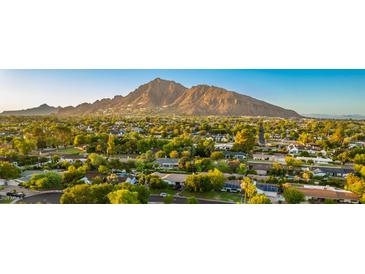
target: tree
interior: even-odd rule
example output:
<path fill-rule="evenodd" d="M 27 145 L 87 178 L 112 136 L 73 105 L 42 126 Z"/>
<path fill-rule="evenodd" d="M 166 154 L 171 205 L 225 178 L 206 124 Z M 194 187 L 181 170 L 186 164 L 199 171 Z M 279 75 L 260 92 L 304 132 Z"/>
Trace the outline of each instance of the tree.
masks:
<path fill-rule="evenodd" d="M 244 202 L 247 203 L 252 197 L 256 195 L 256 187 L 253 182 L 251 178 L 249 177 L 245 177 L 243 181 L 242 179 L 241 186 L 242 191 L 243 189 L 244 195 Z"/>
<path fill-rule="evenodd" d="M 365 165 L 363 166 L 362 166 L 359 172 L 362 177 L 365 178 Z"/>
<path fill-rule="evenodd" d="M 113 191 L 113 185 L 109 183 L 104 183 L 100 184 L 90 185 L 90 189 L 92 197 L 93 197 L 94 201 L 93 203 L 98 204 L 105 204 L 109 203 L 108 194 Z"/>
<path fill-rule="evenodd" d="M 217 169 L 213 169 L 215 170 L 210 170 L 207 175 L 210 180 L 211 184 L 212 184 L 212 188 L 217 191 L 221 190 L 223 188 L 224 184 L 225 178 L 222 172 Z"/>
<path fill-rule="evenodd" d="M 310 135 L 309 137 L 308 133 L 304 132 L 299 136 L 298 141 L 304 145 L 308 144 L 308 142 L 309 144 L 311 140 L 310 139 Z"/>
<path fill-rule="evenodd" d="M 140 203 L 138 199 L 138 193 L 136 192 L 132 192 L 128 190 L 124 189 L 120 190 L 119 190 L 109 193 L 108 196 L 110 203 L 115 204 L 138 204 Z"/>
<path fill-rule="evenodd" d="M 118 177 L 115 173 L 111 173 L 108 177 L 107 175 L 107 181 L 113 184 L 117 184 L 119 182 L 119 178 Z"/>
<path fill-rule="evenodd" d="M 195 152 L 192 154 L 194 154 L 201 157 L 209 157 L 214 149 L 214 141 L 210 139 L 200 139 L 197 143 L 195 147 Z"/>
<path fill-rule="evenodd" d="M 116 153 L 115 138 L 115 136 L 111 134 L 110 134 L 108 138 L 107 147 L 107 154 L 108 156 L 113 155 Z"/>
<path fill-rule="evenodd" d="M 137 197 L 140 203 L 145 204 L 147 204 L 149 200 L 150 192 L 148 188 L 146 186 L 138 184 L 139 185 L 134 185 L 126 182 L 116 186 L 116 190 L 124 189 L 129 191 L 132 192 L 136 192 L 138 193 L 138 197 Z"/>
<path fill-rule="evenodd" d="M 100 165 L 98 168 L 98 172 L 105 175 L 108 174 L 109 170 L 109 168 L 105 165 Z"/>
<path fill-rule="evenodd" d="M 85 184 L 80 184 L 65 189 L 60 199 L 61 204 L 94 204 L 95 200 L 91 192 L 90 187 L 89 185 Z"/>
<path fill-rule="evenodd" d="M 74 139 L 73 144 L 76 146 L 78 146 L 86 144 L 87 141 L 85 135 L 76 135 Z"/>
<path fill-rule="evenodd" d="M 82 166 L 76 169 L 76 167 L 72 165 L 70 166 L 69 166 L 67 171 L 63 173 L 63 179 L 64 183 L 68 183 L 75 182 L 79 180 L 85 176 L 85 170 Z"/>
<path fill-rule="evenodd" d="M 62 145 L 65 147 L 71 143 L 72 137 L 72 132 L 70 127 L 61 125 L 57 125 L 51 128 L 52 134 L 56 143 L 57 147 L 60 145 Z"/>
<path fill-rule="evenodd" d="M 246 174 L 247 172 L 247 168 L 246 164 L 242 163 L 240 163 L 239 168 L 237 170 L 238 173 L 241 174 Z"/>
<path fill-rule="evenodd" d="M 98 154 L 94 153 L 91 153 L 88 157 L 88 159 L 93 167 L 96 168 L 100 166 L 101 165 L 106 165 L 106 159 L 102 156 Z"/>
<path fill-rule="evenodd" d="M 168 184 L 164 181 L 157 175 L 153 174 L 148 174 L 150 175 L 141 175 L 139 182 L 143 184 L 147 184 L 151 189 L 163 189 L 167 188 Z"/>
<path fill-rule="evenodd" d="M 169 157 L 172 158 L 178 158 L 179 157 L 179 153 L 175 150 L 174 150 L 170 152 Z"/>
<path fill-rule="evenodd" d="M 354 158 L 354 163 L 357 164 L 365 165 L 365 154 L 356 154 Z"/>
<path fill-rule="evenodd" d="M 224 153 L 219 151 L 214 151 L 213 153 L 212 151 L 210 158 L 214 160 L 223 159 L 224 159 Z"/>
<path fill-rule="evenodd" d="M 84 184 L 79 184 L 65 189 L 63 194 L 61 197 L 60 202 L 63 204 L 105 204 L 110 202 L 107 196 L 113 189 L 113 184 L 103 183 L 101 184 L 92 185 Z"/>
<path fill-rule="evenodd" d="M 190 158 L 191 156 L 191 152 L 187 150 L 181 152 L 181 157 Z"/>
<path fill-rule="evenodd" d="M 235 142 L 233 148 L 234 150 L 238 151 L 242 151 L 247 153 L 251 151 L 253 148 L 256 142 L 256 133 L 254 128 L 245 128 L 240 131 L 238 131 L 235 137 Z"/>
<path fill-rule="evenodd" d="M 158 158 L 165 158 L 166 157 L 166 153 L 162 150 L 158 150 L 160 151 L 156 152 L 155 157 Z"/>
<path fill-rule="evenodd" d="M 289 204 L 298 204 L 304 201 L 305 200 L 305 196 L 303 193 L 292 187 L 285 187 L 283 195 L 285 199 L 285 201 Z"/>
<path fill-rule="evenodd" d="M 14 179 L 19 177 L 21 173 L 21 170 L 13 164 L 8 162 L 2 161 L 0 161 L 0 178 L 5 179 Z"/>
<path fill-rule="evenodd" d="M 57 164 L 61 159 L 62 158 L 58 155 L 53 155 L 51 159 L 51 161 L 53 164 Z"/>
<path fill-rule="evenodd" d="M 145 204 L 147 204 L 149 200 L 150 194 L 150 192 L 148 188 L 142 185 L 135 185 L 135 191 L 137 191 L 138 195 L 138 199 L 140 203 Z"/>
<path fill-rule="evenodd" d="M 195 192 L 207 192 L 213 190 L 218 191 L 223 187 L 225 178 L 224 179 L 223 173 L 216 169 L 210 171 L 206 174 L 195 174 L 187 176 L 185 183 L 185 187 L 188 191 Z"/>
<path fill-rule="evenodd" d="M 313 173 L 309 171 L 304 171 L 302 176 L 304 180 L 308 182 L 309 180 L 313 178 Z"/>
<path fill-rule="evenodd" d="M 344 135 L 344 129 L 341 125 L 340 127 L 338 127 L 330 138 L 330 142 L 335 145 L 339 145 L 343 143 Z"/>
<path fill-rule="evenodd" d="M 272 203 L 270 199 L 266 196 L 262 194 L 261 194 L 253 196 L 249 201 L 249 204 L 270 204 Z"/>
<path fill-rule="evenodd" d="M 292 168 L 300 167 L 302 164 L 301 160 L 298 160 L 291 156 L 286 156 L 285 159 L 285 161 L 288 167 L 294 167 Z"/>
<path fill-rule="evenodd" d="M 365 193 L 365 180 L 359 177 L 352 174 L 349 174 L 346 178 L 345 189 L 353 192 L 356 194 L 361 196 L 362 195 Z"/>
<path fill-rule="evenodd" d="M 41 190 L 58 189 L 62 189 L 63 185 L 62 184 L 62 176 L 57 172 L 47 172 L 40 174 L 36 174 L 32 176 L 29 182 L 24 185 L 28 187 L 35 190 Z"/>
<path fill-rule="evenodd" d="M 31 151 L 35 149 L 36 146 L 35 143 L 30 141 L 31 140 L 26 140 L 22 138 L 18 138 L 14 140 L 14 146 L 17 151 L 21 154 L 24 155 L 28 155 Z"/>

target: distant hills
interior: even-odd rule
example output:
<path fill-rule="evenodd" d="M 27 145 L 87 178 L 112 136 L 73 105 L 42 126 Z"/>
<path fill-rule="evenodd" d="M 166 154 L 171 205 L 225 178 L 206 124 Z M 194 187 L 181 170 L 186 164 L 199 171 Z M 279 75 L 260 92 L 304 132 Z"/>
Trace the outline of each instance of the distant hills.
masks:
<path fill-rule="evenodd" d="M 350 115 L 337 115 L 319 114 L 303 114 L 304 117 L 320 119 L 328 119 L 345 120 L 365 120 L 365 115 L 354 114 Z"/>
<path fill-rule="evenodd" d="M 21 110 L 9 111 L 5 111 L 0 114 L 5 115 L 25 116 L 44 115 L 49 115 L 57 113 L 57 112 L 59 109 L 60 108 L 53 107 L 46 104 L 43 104 L 38 107 Z"/>
<path fill-rule="evenodd" d="M 157 78 L 152 81 L 140 86 L 126 96 L 116 96 L 111 99 L 102 99 L 92 103 L 84 103 L 75 107 L 55 108 L 45 105 L 32 109 L 19 111 L 5 112 L 2 114 L 13 115 L 41 115 L 54 114 L 66 116 L 121 114 L 167 114 L 190 115 L 215 115 L 248 116 L 261 116 L 291 118 L 299 118 L 302 116 L 292 110 L 285 109 L 254 98 L 218 87 L 206 85 L 199 85 L 187 88 L 180 84 L 172 81 Z"/>

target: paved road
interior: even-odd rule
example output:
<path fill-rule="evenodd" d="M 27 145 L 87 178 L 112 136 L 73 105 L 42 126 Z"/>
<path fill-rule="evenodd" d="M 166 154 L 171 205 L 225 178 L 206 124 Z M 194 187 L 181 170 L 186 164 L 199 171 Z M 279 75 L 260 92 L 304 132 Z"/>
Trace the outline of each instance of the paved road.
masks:
<path fill-rule="evenodd" d="M 59 204 L 60 196 L 61 198 L 62 193 L 41 193 L 43 194 L 39 194 L 27 197 L 22 200 L 21 200 L 16 203 L 38 203 L 55 204 Z M 230 204 L 226 202 L 208 200 L 202 199 L 198 199 L 199 204 Z M 151 195 L 150 198 L 149 202 L 152 203 L 163 203 L 163 198 L 158 195 Z M 186 198 L 184 197 L 174 197 L 173 204 L 186 204 Z"/>
<path fill-rule="evenodd" d="M 63 193 L 41 193 L 43 194 L 38 194 L 31 196 L 26 197 L 23 199 L 18 201 L 17 203 L 36 203 L 55 204 L 59 204 L 60 198 L 62 194 Z"/>
<path fill-rule="evenodd" d="M 199 204 L 230 204 L 227 202 L 217 201 L 201 199 L 197 199 Z M 151 195 L 149 201 L 151 203 L 163 203 L 163 197 L 161 197 L 158 195 Z M 187 198 L 185 197 L 176 197 L 175 195 L 173 202 L 171 203 L 176 204 L 187 204 Z"/>

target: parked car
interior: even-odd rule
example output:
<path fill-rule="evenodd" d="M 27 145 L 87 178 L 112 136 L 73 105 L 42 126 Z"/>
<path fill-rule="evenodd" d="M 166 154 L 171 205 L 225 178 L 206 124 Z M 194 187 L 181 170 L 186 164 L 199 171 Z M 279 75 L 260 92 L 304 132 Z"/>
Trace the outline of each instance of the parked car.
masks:
<path fill-rule="evenodd" d="M 169 195 L 166 193 L 160 193 L 160 197 L 167 197 Z"/>
<path fill-rule="evenodd" d="M 23 199 L 23 197 L 24 199 L 26 195 L 23 193 L 9 192 L 7 192 L 6 195 L 10 197 L 14 197 Z"/>

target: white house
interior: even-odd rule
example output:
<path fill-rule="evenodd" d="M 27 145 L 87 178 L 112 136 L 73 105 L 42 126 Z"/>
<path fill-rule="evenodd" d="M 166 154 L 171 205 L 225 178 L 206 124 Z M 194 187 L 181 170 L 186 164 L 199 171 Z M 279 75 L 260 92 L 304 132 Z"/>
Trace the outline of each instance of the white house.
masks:
<path fill-rule="evenodd" d="M 157 158 L 155 162 L 159 165 L 159 167 L 167 169 L 173 169 L 178 168 L 178 165 L 179 159 L 173 158 L 159 158 L 158 160 Z"/>
<path fill-rule="evenodd" d="M 233 143 L 217 143 L 219 144 L 215 144 L 214 146 L 216 150 L 231 150 L 233 147 Z"/>
<path fill-rule="evenodd" d="M 79 180 L 86 184 L 90 184 L 89 185 L 92 183 L 86 176 L 82 178 Z"/>
<path fill-rule="evenodd" d="M 299 150 L 295 145 L 291 144 L 289 146 L 288 144 L 287 151 L 288 149 L 288 154 L 293 155 L 297 155 L 299 152 Z"/>
<path fill-rule="evenodd" d="M 329 158 L 317 157 L 296 157 L 296 159 L 307 162 L 308 161 L 313 161 L 313 163 L 320 164 L 328 164 L 333 162 L 333 160 Z"/>

